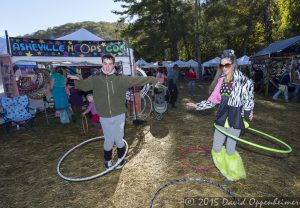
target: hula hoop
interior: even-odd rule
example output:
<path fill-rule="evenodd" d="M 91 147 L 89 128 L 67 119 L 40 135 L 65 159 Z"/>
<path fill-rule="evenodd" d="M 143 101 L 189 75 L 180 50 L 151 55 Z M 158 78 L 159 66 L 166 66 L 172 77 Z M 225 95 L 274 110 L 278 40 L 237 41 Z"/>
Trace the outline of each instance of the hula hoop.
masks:
<path fill-rule="evenodd" d="M 66 157 L 72 152 L 79 147 L 84 145 L 90 142 L 104 138 L 104 136 L 98 136 L 100 137 L 95 137 L 87 140 L 75 146 L 65 153 L 59 161 L 57 167 L 57 172 L 60 177 L 68 181 L 76 182 L 87 181 L 102 176 L 115 169 L 119 164 L 125 158 L 128 151 L 128 146 L 127 142 L 123 139 L 124 142 L 126 147 L 126 150 L 122 158 L 116 163 L 111 167 L 108 169 L 95 175 L 90 176 L 81 178 L 73 178 L 65 176 L 60 172 L 60 168 L 61 164 Z"/>
<path fill-rule="evenodd" d="M 143 97 L 141 97 L 141 103 L 143 104 L 142 108 L 143 107 L 140 111 L 140 112 L 137 113 L 136 117 L 139 119 L 145 120 L 151 115 L 153 106 L 152 102 L 149 96 L 150 95 L 146 95 Z M 128 111 L 126 117 L 127 122 L 128 121 L 132 121 L 131 120 L 135 119 L 134 115 L 128 115 Z M 146 109 L 147 105 L 148 101 L 149 103 L 149 109 Z"/>
<path fill-rule="evenodd" d="M 146 96 L 149 90 L 150 86 L 151 85 L 147 84 L 145 85 L 144 85 L 140 92 L 140 94 L 142 97 Z M 146 77 L 147 77 L 147 75 L 144 70 L 143 70 L 139 68 L 137 70 L 137 76 Z"/>
<path fill-rule="evenodd" d="M 182 149 L 179 154 L 179 160 L 183 159 L 186 154 L 189 153 L 197 151 L 203 152 L 207 154 L 210 154 L 211 152 L 212 151 L 208 148 L 203 148 L 187 147 L 189 148 Z M 186 167 L 194 170 L 201 171 L 207 171 L 215 167 L 213 166 L 194 166 L 190 164 L 182 162 L 181 161 L 181 165 L 184 167 Z"/>
<path fill-rule="evenodd" d="M 28 93 L 28 96 L 32 99 L 43 99 L 41 98 L 46 97 L 49 92 L 49 88 L 50 83 L 49 78 L 49 71 L 45 70 L 42 70 L 39 69 L 35 70 L 38 75 L 36 76 L 40 77 L 38 79 L 38 89 Z"/>
<path fill-rule="evenodd" d="M 279 139 L 275 137 L 260 131 L 249 127 L 245 129 L 247 129 L 258 134 L 258 135 L 262 135 L 270 139 L 274 140 L 288 148 L 285 150 L 277 149 L 268 147 L 251 142 L 248 141 L 230 134 L 225 131 L 221 129 L 214 123 L 214 127 L 218 130 L 225 135 L 230 137 L 239 141 L 250 145 L 261 149 L 273 152 L 280 153 L 288 153 L 292 152 L 292 148 L 286 143 Z"/>
<path fill-rule="evenodd" d="M 192 181 L 203 182 L 210 184 L 211 184 L 218 187 L 224 191 L 226 193 L 233 198 L 234 201 L 238 208 L 239 206 L 239 205 L 238 201 L 233 192 L 232 192 L 228 189 L 224 187 L 218 183 L 215 182 L 208 179 L 196 178 L 184 178 L 180 179 L 174 179 L 171 181 L 167 183 L 166 183 L 159 188 L 155 193 L 152 198 L 150 202 L 149 208 L 151 208 L 155 199 L 160 191 L 165 188 L 175 183 L 180 182 Z M 196 205 L 196 204 L 193 200 L 193 198 L 189 198 L 189 200 L 192 200 L 187 204 L 184 205 L 191 206 Z M 187 203 L 187 201 L 184 202 Z"/>
<path fill-rule="evenodd" d="M 82 118 L 82 127 L 85 135 L 86 134 L 88 133 L 88 126 L 87 117 L 85 116 L 83 117 Z"/>

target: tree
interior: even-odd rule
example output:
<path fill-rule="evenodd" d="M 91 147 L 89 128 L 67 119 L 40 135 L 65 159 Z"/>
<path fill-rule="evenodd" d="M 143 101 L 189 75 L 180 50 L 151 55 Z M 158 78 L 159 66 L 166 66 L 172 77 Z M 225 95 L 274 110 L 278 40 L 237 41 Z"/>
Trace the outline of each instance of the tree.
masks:
<path fill-rule="evenodd" d="M 122 15 L 119 21 L 123 21 L 136 17 L 136 21 L 130 23 L 128 28 L 123 31 L 123 34 L 129 36 L 137 54 L 141 56 L 154 58 L 154 57 L 166 59 L 177 60 L 180 56 L 180 52 L 185 53 L 181 50 L 177 48 L 180 46 L 185 46 L 185 52 L 190 55 L 188 39 L 191 25 L 188 20 L 188 14 L 191 14 L 192 8 L 190 1 L 168 0 L 163 0 L 159 1 L 153 0 L 140 1 L 138 2 L 134 0 L 113 0 L 116 2 L 123 2 L 122 7 L 126 10 L 122 11 L 113 11 L 117 14 Z"/>

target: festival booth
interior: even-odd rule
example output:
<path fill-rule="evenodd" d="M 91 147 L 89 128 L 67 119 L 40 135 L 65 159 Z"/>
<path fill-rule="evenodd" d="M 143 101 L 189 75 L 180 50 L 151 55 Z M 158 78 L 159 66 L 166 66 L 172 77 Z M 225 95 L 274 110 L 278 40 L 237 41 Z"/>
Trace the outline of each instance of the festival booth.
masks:
<path fill-rule="evenodd" d="M 291 38 L 275 42 L 251 56 L 250 59 L 252 62 L 252 67 L 256 74 L 261 75 L 255 77 L 256 84 L 262 80 L 266 83 L 268 83 L 268 79 L 272 83 L 272 87 L 278 88 L 278 83 L 285 71 L 289 68 L 293 70 L 296 65 L 300 63 L 300 36 L 296 36 Z"/>
<path fill-rule="evenodd" d="M 13 37 L 9 37 L 11 55 L 0 56 L 1 72 L 4 81 L 14 82 L 12 83 L 3 83 L 5 96 L 10 97 L 18 96 L 20 94 L 26 94 L 29 98 L 33 99 L 34 106 L 41 110 L 44 106 L 43 98 L 49 94 L 49 87 L 50 83 L 49 79 L 50 71 L 56 66 L 64 66 L 66 69 L 66 73 L 75 74 L 83 74 L 81 69 L 90 69 L 91 72 L 87 76 L 92 75 L 92 72 L 100 72 L 102 61 L 101 57 L 105 54 L 112 54 L 115 56 L 118 73 L 131 76 L 136 76 L 133 65 L 133 51 L 127 47 L 126 43 L 120 40 L 110 41 L 106 41 L 96 36 L 84 29 L 81 29 L 73 33 L 54 40 L 44 39 L 19 38 Z M 6 64 L 2 64 L 5 59 Z M 5 77 L 10 76 L 9 79 Z"/>

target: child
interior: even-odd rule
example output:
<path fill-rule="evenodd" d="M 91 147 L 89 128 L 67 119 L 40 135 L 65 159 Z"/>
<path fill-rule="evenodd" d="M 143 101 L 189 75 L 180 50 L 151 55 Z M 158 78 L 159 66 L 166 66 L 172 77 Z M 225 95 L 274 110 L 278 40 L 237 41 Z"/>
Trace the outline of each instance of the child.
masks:
<path fill-rule="evenodd" d="M 90 112 L 91 112 L 92 116 L 91 118 L 91 122 L 94 124 L 100 124 L 100 119 L 98 114 L 96 110 L 95 101 L 94 103 L 93 95 L 91 94 L 89 94 L 86 96 L 89 103 L 89 104 L 86 110 L 82 113 L 82 117 L 83 117 Z M 101 129 L 101 126 L 98 128 Z"/>

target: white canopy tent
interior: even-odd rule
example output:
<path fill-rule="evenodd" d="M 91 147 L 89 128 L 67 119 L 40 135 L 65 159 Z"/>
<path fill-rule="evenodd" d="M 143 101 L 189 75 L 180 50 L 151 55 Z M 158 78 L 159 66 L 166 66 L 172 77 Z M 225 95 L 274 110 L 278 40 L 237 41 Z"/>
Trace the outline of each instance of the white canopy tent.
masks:
<path fill-rule="evenodd" d="M 86 41 L 104 41 L 104 39 L 98 36 L 83 28 L 80 29 L 74 32 L 64 36 L 58 38 L 55 40 L 69 40 Z"/>
<path fill-rule="evenodd" d="M 197 62 L 192 59 L 190 59 L 190 60 L 186 62 L 190 67 L 194 68 L 198 68 L 198 62 Z"/>
<path fill-rule="evenodd" d="M 178 66 L 179 67 L 187 67 L 191 66 L 187 63 L 183 61 L 179 60 L 176 61 L 172 63 L 168 64 L 168 67 L 173 67 L 176 63 Z"/>
<path fill-rule="evenodd" d="M 159 61 L 155 62 L 151 62 L 146 64 L 147 65 L 142 66 L 142 68 L 153 68 L 155 69 L 161 66 L 164 67 L 169 68 L 167 67 L 171 67 L 169 65 L 173 63 L 172 61 Z"/>
<path fill-rule="evenodd" d="M 245 55 L 237 59 L 238 66 L 239 65 L 251 65 L 251 61 L 248 60 L 251 58 Z"/>
<path fill-rule="evenodd" d="M 219 65 L 220 64 L 220 60 L 222 60 L 218 57 L 215 57 L 215 58 L 203 63 L 203 67 L 215 67 Z"/>

